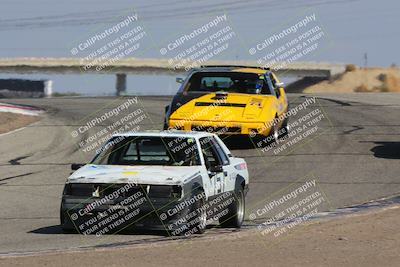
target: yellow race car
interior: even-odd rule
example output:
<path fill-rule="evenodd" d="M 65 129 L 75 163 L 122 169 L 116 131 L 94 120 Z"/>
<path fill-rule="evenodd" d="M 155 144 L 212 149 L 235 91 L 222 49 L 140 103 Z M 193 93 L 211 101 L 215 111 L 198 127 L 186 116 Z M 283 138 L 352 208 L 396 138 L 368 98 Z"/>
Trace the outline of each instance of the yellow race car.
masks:
<path fill-rule="evenodd" d="M 280 129 L 286 129 L 287 125 L 286 113 L 288 109 L 287 97 L 282 84 L 271 70 L 257 67 L 233 66 L 203 66 L 191 71 L 185 80 L 177 77 L 177 82 L 183 83 L 174 97 L 171 104 L 166 107 L 165 114 L 164 128 L 188 131 L 206 131 L 224 135 L 230 135 L 273 136 L 276 140 L 280 134 Z"/>

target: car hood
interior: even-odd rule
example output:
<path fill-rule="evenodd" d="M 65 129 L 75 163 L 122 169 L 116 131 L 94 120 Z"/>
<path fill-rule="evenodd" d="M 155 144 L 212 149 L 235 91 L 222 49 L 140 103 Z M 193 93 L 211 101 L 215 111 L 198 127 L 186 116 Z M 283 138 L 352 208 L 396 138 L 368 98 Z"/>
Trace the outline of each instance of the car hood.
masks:
<path fill-rule="evenodd" d="M 206 95 L 201 96 L 190 101 L 185 104 L 178 109 L 171 115 L 170 119 L 188 119 L 202 121 L 226 121 L 247 122 L 250 120 L 256 120 L 260 119 L 260 115 L 263 114 L 263 109 L 265 108 L 269 109 L 273 107 L 273 96 L 232 93 L 227 94 L 224 99 L 218 99 L 215 93 L 211 93 Z"/>
<path fill-rule="evenodd" d="M 137 166 L 115 165 L 97 165 L 89 164 L 84 166 L 75 172 L 68 178 L 67 182 L 72 183 L 124 183 L 147 184 L 175 185 L 182 184 L 193 177 L 197 176 L 201 170 L 201 166 Z"/>

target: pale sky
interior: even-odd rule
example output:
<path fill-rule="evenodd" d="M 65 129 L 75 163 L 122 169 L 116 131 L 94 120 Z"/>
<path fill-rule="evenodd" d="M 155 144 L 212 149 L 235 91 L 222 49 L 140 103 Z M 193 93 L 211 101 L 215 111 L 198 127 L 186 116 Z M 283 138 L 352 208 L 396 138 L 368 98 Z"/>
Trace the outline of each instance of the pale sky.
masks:
<path fill-rule="evenodd" d="M 139 17 L 139 22 L 146 32 L 147 36 L 141 44 L 141 49 L 133 56 L 150 58 L 163 57 L 160 53 L 160 49 L 183 34 L 187 33 L 209 21 L 217 15 L 227 14 L 227 24 L 235 33 L 235 38 L 231 40 L 228 49 L 214 59 L 255 59 L 249 54 L 248 49 L 269 36 L 286 28 L 308 15 L 316 14 L 316 25 L 320 25 L 325 34 L 320 46 L 303 60 L 330 62 L 364 64 L 364 54 L 368 53 L 368 66 L 389 66 L 393 63 L 400 64 L 400 54 L 398 48 L 400 37 L 399 19 L 400 2 L 393 0 L 285 0 L 248 0 L 244 1 L 234 0 L 170 0 L 166 1 L 130 0 L 115 0 L 111 1 L 97 0 L 2 0 L 0 11 L 0 57 L 72 57 L 70 50 L 82 40 L 89 38 L 93 34 L 118 23 L 125 14 L 136 11 Z M 74 91 L 74 88 L 82 89 L 83 78 L 89 85 L 83 90 L 88 93 L 108 92 L 110 87 L 114 87 L 114 77 L 96 75 L 81 77 L 74 75 L 63 76 L 55 77 L 55 88 L 61 91 Z M 135 90 L 142 91 L 151 80 L 155 91 L 161 86 L 175 92 L 176 87 L 171 78 L 161 77 L 157 83 L 149 76 L 137 81 L 137 77 L 130 77 L 127 85 L 135 83 Z M 28 77 L 41 78 L 49 78 L 43 74 Z M 0 74 L 1 78 L 11 76 Z"/>

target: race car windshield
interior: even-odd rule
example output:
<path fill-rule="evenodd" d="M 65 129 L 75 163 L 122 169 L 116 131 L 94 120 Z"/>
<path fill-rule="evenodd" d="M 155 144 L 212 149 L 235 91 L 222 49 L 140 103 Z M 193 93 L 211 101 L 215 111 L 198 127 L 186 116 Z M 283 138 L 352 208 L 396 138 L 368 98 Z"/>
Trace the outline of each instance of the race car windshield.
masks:
<path fill-rule="evenodd" d="M 175 166 L 192 166 L 201 164 L 197 147 L 196 142 L 193 138 L 181 137 L 141 137 L 116 137 L 112 139 L 103 147 L 101 151 L 94 159 L 91 163 L 101 165 L 152 165 Z"/>
<path fill-rule="evenodd" d="M 221 91 L 234 93 L 257 94 L 266 94 L 269 92 L 267 84 L 263 78 L 265 78 L 261 75 L 251 73 L 229 72 L 199 72 L 192 75 L 187 85 L 186 90 L 188 92 L 214 92 Z"/>

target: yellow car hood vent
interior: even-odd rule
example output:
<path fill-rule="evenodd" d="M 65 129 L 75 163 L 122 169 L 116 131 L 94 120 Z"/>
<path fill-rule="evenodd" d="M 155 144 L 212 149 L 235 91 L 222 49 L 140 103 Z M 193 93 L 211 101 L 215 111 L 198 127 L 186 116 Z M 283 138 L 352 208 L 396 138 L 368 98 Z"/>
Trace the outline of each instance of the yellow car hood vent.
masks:
<path fill-rule="evenodd" d="M 236 107 L 245 108 L 246 106 L 246 104 L 236 103 L 230 103 L 212 102 L 197 102 L 196 101 L 195 106 L 215 106 L 232 107 Z"/>

